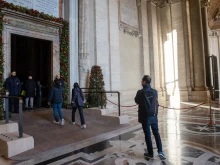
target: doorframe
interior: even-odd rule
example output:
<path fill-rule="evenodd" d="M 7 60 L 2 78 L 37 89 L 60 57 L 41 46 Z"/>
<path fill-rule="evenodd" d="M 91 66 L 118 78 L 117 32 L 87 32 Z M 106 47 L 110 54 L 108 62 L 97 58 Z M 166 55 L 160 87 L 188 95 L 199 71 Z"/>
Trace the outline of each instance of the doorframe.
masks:
<path fill-rule="evenodd" d="M 48 22 L 44 21 L 37 21 L 33 19 L 34 18 L 26 15 L 24 17 L 23 15 L 19 17 L 18 15 L 14 16 L 13 13 L 11 16 L 10 14 L 6 12 L 4 18 L 3 39 L 3 43 L 4 43 L 3 47 L 4 59 L 4 77 L 5 79 L 10 75 L 11 71 L 11 34 L 14 34 L 28 37 L 40 39 L 47 40 L 52 42 L 51 61 L 51 74 L 52 82 L 55 77 L 55 76 L 60 73 L 60 27 L 63 25 L 57 24 L 48 24 Z"/>

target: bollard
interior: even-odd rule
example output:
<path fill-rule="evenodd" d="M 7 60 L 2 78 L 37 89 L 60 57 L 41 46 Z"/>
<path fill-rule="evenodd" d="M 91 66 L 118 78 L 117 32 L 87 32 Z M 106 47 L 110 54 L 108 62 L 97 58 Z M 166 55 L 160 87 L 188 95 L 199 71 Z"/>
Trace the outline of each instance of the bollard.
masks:
<path fill-rule="evenodd" d="M 208 125 L 208 126 L 213 127 L 215 127 L 215 124 L 213 120 L 212 113 L 212 101 L 210 96 L 209 100 L 210 106 L 210 121 Z"/>
<path fill-rule="evenodd" d="M 8 95 L 9 97 L 9 93 L 6 89 L 5 93 L 6 91 L 5 105 L 5 123 L 9 123 L 9 100 Z"/>
<path fill-rule="evenodd" d="M 22 138 L 23 136 L 23 122 L 22 109 L 22 101 L 23 103 L 22 98 L 19 97 L 18 100 L 19 98 L 19 138 Z"/>
<path fill-rule="evenodd" d="M 101 90 L 101 109 L 103 109 L 103 94 Z"/>

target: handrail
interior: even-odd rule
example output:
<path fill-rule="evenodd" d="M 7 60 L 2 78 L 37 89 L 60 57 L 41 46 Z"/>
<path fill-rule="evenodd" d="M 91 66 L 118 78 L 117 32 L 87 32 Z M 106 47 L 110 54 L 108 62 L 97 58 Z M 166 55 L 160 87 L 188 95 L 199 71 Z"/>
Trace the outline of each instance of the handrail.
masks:
<path fill-rule="evenodd" d="M 120 108 L 120 92 L 118 91 L 85 91 L 82 93 L 100 93 L 101 95 L 101 108 L 103 108 L 103 104 L 102 95 L 104 93 L 117 93 L 118 95 L 118 115 L 120 116 L 121 115 Z M 90 89 L 92 88 L 88 88 L 86 89 Z M 82 87 L 81 89 L 83 89 Z M 95 89 L 97 89 L 96 87 Z"/>
<path fill-rule="evenodd" d="M 19 99 L 19 119 L 18 123 L 19 129 L 19 138 L 22 138 L 23 136 L 23 118 L 22 105 L 23 101 L 21 97 L 17 96 L 11 96 L 7 95 L 9 94 L 6 90 L 6 95 L 0 95 L 0 99 L 3 98 L 1 99 L 5 99 L 5 122 L 6 124 L 9 123 L 9 99 L 11 98 L 15 98 Z"/>

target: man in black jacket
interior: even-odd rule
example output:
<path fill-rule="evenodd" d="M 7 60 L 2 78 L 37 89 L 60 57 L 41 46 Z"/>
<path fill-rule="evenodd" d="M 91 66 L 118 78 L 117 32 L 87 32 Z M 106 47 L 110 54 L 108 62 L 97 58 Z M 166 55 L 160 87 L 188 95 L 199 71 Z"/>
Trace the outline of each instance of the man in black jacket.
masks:
<path fill-rule="evenodd" d="M 144 156 L 149 158 L 153 158 L 154 157 L 153 148 L 152 144 L 150 126 L 151 128 L 155 138 L 158 151 L 158 154 L 161 159 L 166 159 L 165 155 L 163 153 L 162 148 L 162 144 L 159 132 L 158 125 L 158 120 L 157 116 L 158 112 L 158 106 L 157 97 L 158 95 L 156 90 L 152 89 L 150 85 L 151 81 L 151 78 L 147 75 L 145 75 L 142 79 L 142 83 L 143 89 L 138 91 L 135 98 L 135 102 L 139 105 L 138 110 L 138 119 L 141 124 L 145 135 L 145 139 L 147 146 L 148 153 L 144 153 Z M 151 107 L 150 100 L 149 98 L 153 98 L 156 99 L 152 101 L 153 106 Z M 145 95 L 148 93 L 153 93 L 153 96 L 149 97 Z M 152 109 L 153 113 L 151 113 L 151 109 Z"/>
<path fill-rule="evenodd" d="M 5 89 L 8 90 L 9 94 L 9 96 L 20 96 L 21 92 L 21 87 L 20 80 L 16 77 L 16 73 L 14 70 L 11 74 L 11 77 L 7 78 L 5 84 Z M 9 101 L 9 112 L 12 112 L 12 104 L 14 107 L 15 113 L 19 113 L 19 102 L 18 98 L 10 98 Z"/>
<path fill-rule="evenodd" d="M 59 73 L 56 77 L 55 81 L 60 85 L 63 90 L 64 88 L 64 80 L 60 77 Z"/>
<path fill-rule="evenodd" d="M 25 87 L 26 93 L 26 97 L 25 101 L 26 103 L 25 108 L 28 109 L 29 105 L 28 107 L 29 103 L 28 105 L 29 101 L 30 101 L 30 110 L 33 110 L 34 96 L 35 98 L 36 90 L 36 82 L 32 80 L 32 76 L 29 76 L 27 81 L 26 82 Z"/>
<path fill-rule="evenodd" d="M 48 105 L 51 105 L 52 103 L 53 108 L 53 112 L 55 121 L 52 121 L 56 124 L 59 124 L 59 120 L 57 116 L 57 110 L 61 121 L 61 125 L 64 125 L 65 123 L 62 112 L 62 104 L 64 95 L 62 87 L 60 86 L 60 82 L 56 80 L 54 81 L 54 85 L 51 89 L 49 95 L 48 101 Z"/>

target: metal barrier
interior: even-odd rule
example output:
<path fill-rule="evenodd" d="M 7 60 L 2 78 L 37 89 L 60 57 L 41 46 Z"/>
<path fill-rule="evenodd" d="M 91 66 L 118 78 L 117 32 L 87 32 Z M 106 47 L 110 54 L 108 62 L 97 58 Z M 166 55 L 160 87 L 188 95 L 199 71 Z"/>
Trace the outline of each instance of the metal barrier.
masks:
<path fill-rule="evenodd" d="M 23 118 L 22 109 L 22 105 L 23 101 L 21 97 L 15 96 L 8 96 L 8 92 L 6 92 L 6 95 L 2 95 L 1 94 L 0 99 L 4 99 L 5 101 L 5 122 L 6 124 L 9 123 L 9 99 L 18 99 L 19 101 L 19 119 L 18 123 L 19 129 L 19 138 L 22 138 L 23 136 Z"/>
<path fill-rule="evenodd" d="M 101 107 L 103 110 L 103 105 L 102 94 L 105 93 L 117 93 L 118 95 L 118 115 L 120 116 L 121 115 L 120 108 L 121 107 L 120 104 L 120 92 L 118 91 L 83 91 L 83 93 L 100 93 L 101 95 Z M 80 88 L 83 89 L 89 89 L 87 90 L 91 89 L 95 89 L 99 90 L 101 89 L 93 88 Z"/>

